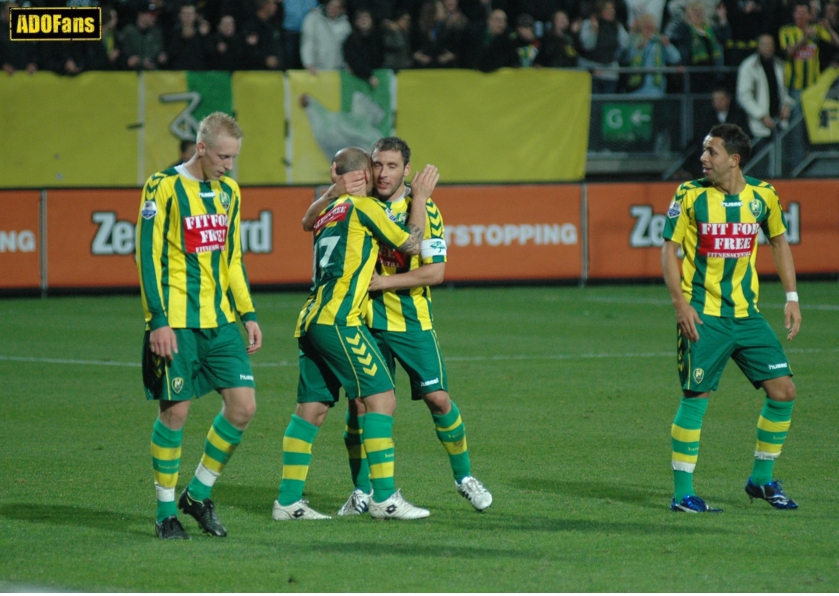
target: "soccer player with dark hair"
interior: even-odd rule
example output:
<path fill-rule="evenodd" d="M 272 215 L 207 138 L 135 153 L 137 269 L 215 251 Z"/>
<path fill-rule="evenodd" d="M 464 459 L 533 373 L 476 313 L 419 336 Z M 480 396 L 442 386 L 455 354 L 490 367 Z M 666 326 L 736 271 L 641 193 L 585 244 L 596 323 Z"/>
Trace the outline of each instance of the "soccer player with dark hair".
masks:
<path fill-rule="evenodd" d="M 716 390 L 727 361 L 733 359 L 755 388 L 763 388 L 767 396 L 757 424 L 757 437 L 752 472 L 744 488 L 750 498 L 764 499 L 777 509 L 796 509 L 798 504 L 788 498 L 773 476 L 774 461 L 779 457 L 788 431 L 796 392 L 789 363 L 781 343 L 758 309 L 758 278 L 756 268 L 758 229 L 762 229 L 771 246 L 776 269 L 787 295 L 784 313 L 788 341 L 799 332 L 801 321 L 793 259 L 785 234 L 787 226 L 776 190 L 768 183 L 742 175 L 741 166 L 750 156 L 750 138 L 736 125 L 722 124 L 713 127 L 704 140 L 701 161 L 705 178 L 684 183 L 678 189 L 666 217 L 662 258 L 663 276 L 676 312 L 678 366 L 683 395 L 671 431 L 675 494 L 670 506 L 672 511 L 694 513 L 721 512 L 694 494 L 693 475 L 697 460 L 701 427 L 711 391 Z M 685 256 L 680 268 L 677 252 L 680 247 Z"/>
<path fill-rule="evenodd" d="M 210 497 L 213 486 L 241 440 L 244 431 L 255 412 L 255 385 L 248 355 L 260 350 L 263 338 L 256 318 L 242 256 L 240 231 L 241 199 L 238 183 L 226 175 L 240 151 L 242 132 L 234 118 L 218 111 L 201 120 L 194 155 L 187 162 L 152 175 L 145 184 L 136 232 L 136 254 L 146 326 L 143 350 L 143 378 L 147 398 L 159 401 L 159 416 L 154 425 L 151 446 L 157 500 L 156 533 L 160 539 L 190 539 L 177 517 L 177 508 L 194 517 L 205 534 L 222 537 L 226 535 Z M 174 496 L 179 473 L 182 437 L 191 401 L 213 390 L 220 393 L 224 403 L 208 434 L 203 455 L 191 482 L 181 495 L 176 507 Z M 246 350 L 236 323 L 237 315 L 243 322 L 249 342 Z"/>
<path fill-rule="evenodd" d="M 386 361 L 392 376 L 396 374 L 396 361 L 400 363 L 409 376 L 412 400 L 422 400 L 430 410 L 437 436 L 448 455 L 458 492 L 469 500 L 476 510 L 483 511 L 492 504 L 492 496 L 482 483 L 472 476 L 465 429 L 458 407 L 448 394 L 447 374 L 433 323 L 430 286 L 442 283 L 445 274 L 446 248 L 442 216 L 430 197 L 426 203 L 426 223 L 420 255 L 406 255 L 385 246 L 380 247 L 377 269 L 370 283 L 371 299 L 364 319 Z M 371 153 L 373 165 L 374 195 L 386 203 L 389 216 L 399 222 L 404 222 L 415 195 L 405 182 L 411 171 L 411 150 L 405 141 L 397 137 L 379 139 Z M 368 463 L 362 441 L 365 416 L 364 404 L 359 400 L 350 400 L 344 439 L 348 452 L 354 490 L 337 515 L 356 515 L 367 510 L 371 496 Z M 310 229 L 329 192 L 312 205 L 304 218 L 304 229 Z"/>
<path fill-rule="evenodd" d="M 330 518 L 309 507 L 302 494 L 310 463 L 313 442 L 329 410 L 338 400 L 341 386 L 349 399 L 360 399 L 367 411 L 363 439 L 363 445 L 370 463 L 372 498 L 369 508 L 372 517 L 378 519 L 417 519 L 427 517 L 431 512 L 406 502 L 394 482 L 393 416 L 396 404 L 392 376 L 363 319 L 368 300 L 368 289 L 374 270 L 381 243 L 410 255 L 419 254 L 426 216 L 426 200 L 421 198 L 412 208 L 406 225 L 391 220 L 383 203 L 369 197 L 344 194 L 327 205 L 314 222 L 314 275 L 312 291 L 300 314 L 295 335 L 300 346 L 297 407 L 283 438 L 283 471 L 278 497 L 273 506 L 273 518 L 278 521 Z M 369 195 L 372 185 L 372 174 L 369 156 L 360 148 L 346 148 L 338 152 L 333 159 L 333 176 L 337 177 L 350 172 L 359 172 L 365 195 Z M 429 197 L 438 179 L 437 168 L 428 165 L 417 178 L 418 192 Z"/>

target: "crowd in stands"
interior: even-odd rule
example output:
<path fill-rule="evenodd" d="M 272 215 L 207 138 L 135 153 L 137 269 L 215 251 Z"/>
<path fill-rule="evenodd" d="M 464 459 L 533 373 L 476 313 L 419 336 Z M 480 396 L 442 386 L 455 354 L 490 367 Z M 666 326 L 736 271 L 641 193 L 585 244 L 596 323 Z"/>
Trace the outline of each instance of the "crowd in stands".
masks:
<path fill-rule="evenodd" d="M 688 76 L 691 89 L 706 93 L 725 86 L 747 113 L 752 133 L 760 137 L 827 65 L 839 64 L 839 0 L 320 0 L 156 0 L 153 4 L 136 0 L 61 0 L 4 2 L 0 26 L 8 30 L 8 8 L 16 6 L 102 6 L 102 42 L 11 42 L 6 35 L 0 36 L 0 63 L 8 74 L 46 70 L 69 76 L 90 70 L 270 70 L 307 69 L 313 73 L 344 68 L 375 86 L 375 69 L 469 68 L 488 72 L 503 68 L 588 68 L 593 74 L 593 93 L 630 93 L 654 96 L 684 89 L 682 76 L 666 66 L 707 67 Z M 737 77 L 721 73 L 720 66 L 740 67 Z M 618 73 L 617 66 L 647 69 Z"/>

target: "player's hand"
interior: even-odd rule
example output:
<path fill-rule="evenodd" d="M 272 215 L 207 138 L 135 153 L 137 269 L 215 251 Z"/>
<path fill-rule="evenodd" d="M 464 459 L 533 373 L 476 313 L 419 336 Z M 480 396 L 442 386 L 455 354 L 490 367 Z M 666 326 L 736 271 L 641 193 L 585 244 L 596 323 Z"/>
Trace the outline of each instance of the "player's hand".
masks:
<path fill-rule="evenodd" d="M 257 352 L 262 347 L 262 333 L 257 322 L 255 321 L 246 321 L 244 324 L 248 334 L 248 341 L 247 352 L 249 356 Z"/>
<path fill-rule="evenodd" d="M 787 337 L 788 340 L 792 340 L 797 334 L 800 328 L 801 322 L 801 316 L 799 302 L 797 301 L 788 301 L 785 306 L 784 310 L 785 318 L 785 326 L 789 331 Z"/>
<path fill-rule="evenodd" d="M 414 199 L 418 199 L 424 201 L 428 199 L 434 190 L 439 179 L 439 172 L 435 165 L 427 164 L 423 170 L 415 175 L 411 184 L 411 193 Z"/>
<path fill-rule="evenodd" d="M 699 335 L 697 325 L 702 325 L 703 323 L 695 309 L 690 304 L 686 303 L 676 307 L 676 315 L 677 323 L 682 333 L 689 341 L 694 342 L 699 341 Z"/>
<path fill-rule="evenodd" d="M 384 278 L 374 271 L 368 289 L 369 292 L 380 290 L 384 290 Z"/>
<path fill-rule="evenodd" d="M 355 170 L 336 177 L 336 190 L 339 191 L 337 196 L 341 196 L 344 194 L 349 194 L 353 196 L 368 196 L 366 172 L 361 170 Z"/>
<path fill-rule="evenodd" d="M 169 325 L 153 330 L 150 335 L 149 343 L 152 353 L 169 361 L 173 361 L 174 355 L 178 353 L 177 338 L 171 327 Z"/>

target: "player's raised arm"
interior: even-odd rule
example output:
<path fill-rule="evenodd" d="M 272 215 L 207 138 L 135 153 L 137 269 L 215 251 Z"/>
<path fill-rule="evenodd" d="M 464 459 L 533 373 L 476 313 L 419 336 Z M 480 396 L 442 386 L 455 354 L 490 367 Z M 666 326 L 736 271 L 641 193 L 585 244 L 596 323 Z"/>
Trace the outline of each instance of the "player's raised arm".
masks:
<path fill-rule="evenodd" d="M 405 254 L 414 255 L 420 254 L 426 221 L 426 201 L 431 195 L 439 179 L 439 174 L 436 167 L 429 164 L 419 173 L 415 176 L 411 185 L 413 197 L 407 225 L 411 237 L 397 249 Z"/>

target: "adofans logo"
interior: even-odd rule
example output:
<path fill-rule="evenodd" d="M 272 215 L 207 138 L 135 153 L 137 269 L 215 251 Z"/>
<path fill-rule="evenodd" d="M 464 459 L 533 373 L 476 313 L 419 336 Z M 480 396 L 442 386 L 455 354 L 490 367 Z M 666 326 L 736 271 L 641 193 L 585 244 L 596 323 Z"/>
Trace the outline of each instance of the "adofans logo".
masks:
<path fill-rule="evenodd" d="M 91 41 L 102 40 L 101 7 L 80 7 L 76 8 L 60 7 L 48 8 L 10 8 L 10 40 L 15 41 Z"/>

